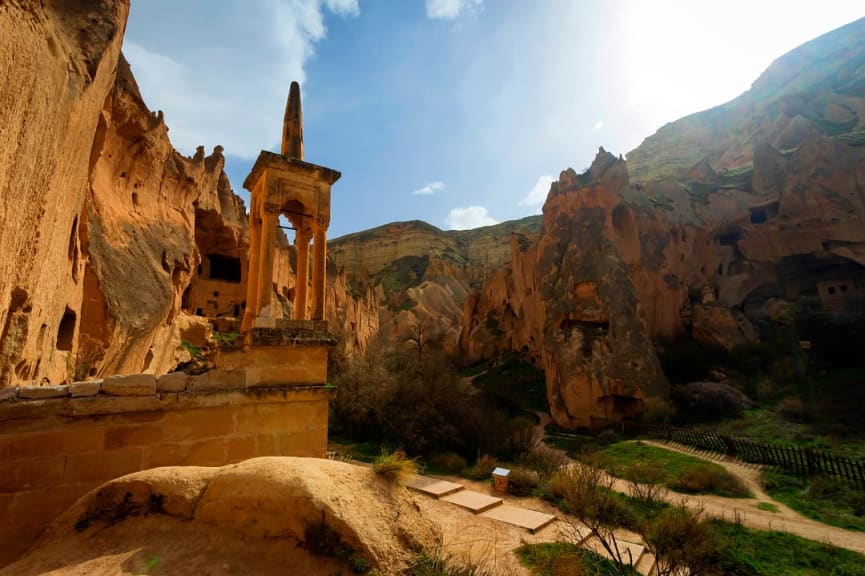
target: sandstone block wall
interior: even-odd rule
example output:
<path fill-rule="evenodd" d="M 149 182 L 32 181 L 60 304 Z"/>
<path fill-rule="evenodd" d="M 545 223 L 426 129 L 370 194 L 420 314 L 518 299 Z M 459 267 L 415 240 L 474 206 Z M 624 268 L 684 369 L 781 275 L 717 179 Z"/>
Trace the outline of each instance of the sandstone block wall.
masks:
<path fill-rule="evenodd" d="M 291 387 L 283 386 L 248 388 L 236 379 L 172 374 L 156 379 L 151 375 L 134 375 L 66 386 L 27 386 L 5 390 L 0 402 L 0 543 L 0 567 L 22 554 L 55 518 L 88 491 L 109 480 L 138 470 L 171 465 L 221 466 L 260 456 L 295 456 L 324 457 L 326 448 L 329 389 L 323 386 Z M 210 380 L 206 387 L 198 386 L 198 380 Z"/>

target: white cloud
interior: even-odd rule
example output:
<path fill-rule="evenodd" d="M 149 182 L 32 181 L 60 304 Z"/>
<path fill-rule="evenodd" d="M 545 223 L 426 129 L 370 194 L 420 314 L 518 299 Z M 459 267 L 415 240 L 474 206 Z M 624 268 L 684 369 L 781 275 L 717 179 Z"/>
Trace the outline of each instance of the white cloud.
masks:
<path fill-rule="evenodd" d="M 466 207 L 453 208 L 445 219 L 445 223 L 449 229 L 463 230 L 470 229 L 497 224 L 499 222 L 489 215 L 487 209 L 482 206 L 470 206 Z"/>
<path fill-rule="evenodd" d="M 223 145 L 227 154 L 253 159 L 262 148 L 272 148 L 278 143 L 283 111 L 290 81 L 305 81 L 305 64 L 314 53 L 315 44 L 325 38 L 327 32 L 324 21 L 326 11 L 345 17 L 359 14 L 358 0 L 264 0 L 260 9 L 249 11 L 250 17 L 237 24 L 237 31 L 214 27 L 197 31 L 198 37 L 171 36 L 169 41 L 152 42 L 144 38 L 133 40 L 128 35 L 123 47 L 148 106 L 153 109 L 164 111 L 173 145 L 186 155 L 192 154 L 199 144 L 209 149 L 218 144 Z M 245 5 L 238 0 L 228 6 L 238 11 L 245 10 Z M 211 46 L 211 53 L 202 58 L 200 46 Z"/>
<path fill-rule="evenodd" d="M 481 8 L 483 4 L 483 0 L 426 0 L 426 12 L 428 17 L 432 19 L 441 19 L 454 20 L 464 13 L 471 13 Z"/>
<path fill-rule="evenodd" d="M 436 182 L 431 182 L 419 189 L 412 191 L 412 195 L 434 195 L 437 191 L 441 191 L 445 189 L 445 184 L 440 181 L 434 181 Z"/>
<path fill-rule="evenodd" d="M 549 190 L 554 178 L 550 175 L 543 175 L 539 177 L 534 185 L 528 193 L 518 204 L 536 209 L 535 212 L 540 213 L 540 209 L 545 201 Z"/>
<path fill-rule="evenodd" d="M 360 12 L 357 0 L 325 0 L 326 7 L 332 12 L 341 16 L 357 16 Z"/>
<path fill-rule="evenodd" d="M 601 120 L 599 120 L 594 126 L 594 130 L 599 131 L 604 127 L 604 122 Z"/>

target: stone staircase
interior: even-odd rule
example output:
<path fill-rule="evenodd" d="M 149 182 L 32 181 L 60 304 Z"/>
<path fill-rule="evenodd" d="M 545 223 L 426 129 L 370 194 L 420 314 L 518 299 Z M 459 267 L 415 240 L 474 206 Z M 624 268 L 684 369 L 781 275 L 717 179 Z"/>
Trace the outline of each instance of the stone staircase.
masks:
<path fill-rule="evenodd" d="M 526 529 L 529 533 L 534 534 L 553 523 L 557 519 L 552 515 L 505 503 L 503 499 L 467 489 L 461 484 L 421 475 L 417 475 L 405 484 L 408 488 L 468 510 L 477 515 L 520 527 Z M 646 550 L 644 545 L 618 539 L 618 544 L 626 556 L 625 548 L 630 552 L 636 571 L 646 576 L 656 575 L 654 556 Z M 605 557 L 610 557 L 601 544 L 590 535 L 587 528 L 577 534 L 575 539 L 578 546 L 587 548 Z"/>
<path fill-rule="evenodd" d="M 463 485 L 430 477 L 418 475 L 406 483 L 407 487 L 468 510 L 478 515 L 524 528 L 533 534 L 555 521 L 555 516 L 507 504 L 501 498 L 466 489 Z"/>

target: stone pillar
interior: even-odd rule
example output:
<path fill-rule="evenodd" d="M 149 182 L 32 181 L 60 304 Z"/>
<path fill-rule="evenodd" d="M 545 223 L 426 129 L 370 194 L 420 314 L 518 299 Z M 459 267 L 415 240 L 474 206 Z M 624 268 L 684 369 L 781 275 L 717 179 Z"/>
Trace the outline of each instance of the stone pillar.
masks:
<path fill-rule="evenodd" d="M 324 320 L 325 300 L 326 256 L 326 228 L 317 226 L 314 229 L 313 280 L 313 312 L 312 317 L 316 320 Z"/>
<path fill-rule="evenodd" d="M 304 320 L 307 316 L 307 299 L 309 251 L 310 231 L 302 224 L 297 226 L 295 241 L 297 256 L 296 283 L 294 306 L 294 319 L 299 320 Z"/>
<path fill-rule="evenodd" d="M 271 304 L 273 276 L 273 272 L 275 241 L 275 233 L 279 215 L 278 211 L 272 211 L 265 207 L 262 213 L 259 256 L 260 266 L 259 272 L 256 317 L 260 316 L 264 308 Z"/>
<path fill-rule="evenodd" d="M 255 194 L 253 193 L 250 214 L 250 247 L 248 255 L 247 290 L 246 305 L 241 326 L 241 331 L 247 333 L 253 328 L 255 319 L 259 311 L 257 306 L 258 300 L 259 273 L 260 269 L 258 255 L 260 251 L 261 239 L 261 220 Z"/>

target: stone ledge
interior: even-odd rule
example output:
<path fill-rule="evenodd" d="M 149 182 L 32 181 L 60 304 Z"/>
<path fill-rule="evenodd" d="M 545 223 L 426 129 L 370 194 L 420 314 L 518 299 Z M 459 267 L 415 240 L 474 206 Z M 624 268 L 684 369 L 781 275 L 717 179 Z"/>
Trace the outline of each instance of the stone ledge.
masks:
<path fill-rule="evenodd" d="M 261 403 L 287 401 L 296 401 L 300 402 L 318 400 L 324 397 L 331 399 L 337 394 L 335 388 L 319 384 L 301 384 L 259 386 L 230 390 L 207 390 L 160 393 L 149 396 L 113 396 L 101 393 L 90 396 L 29 398 L 24 397 L 10 398 L 0 402 L 0 433 L 4 433 L 7 427 L 15 427 L 14 421 L 51 417 L 61 418 L 87 416 L 103 416 L 128 413 L 138 413 L 205 408 L 245 402 L 250 403 Z M 49 388 L 35 386 L 31 388 Z"/>
<path fill-rule="evenodd" d="M 249 341 L 252 346 L 321 346 L 334 347 L 338 341 L 328 333 L 326 327 L 315 326 L 314 321 L 296 321 L 313 323 L 310 328 L 303 326 L 296 326 L 269 328 L 254 328 L 249 335 Z"/>
<path fill-rule="evenodd" d="M 157 384 L 155 375 L 151 374 L 128 374 L 124 375 L 117 375 L 106 377 L 103 381 L 101 388 L 103 394 L 114 396 L 152 396 L 156 394 Z"/>
<path fill-rule="evenodd" d="M 69 386 L 70 396 L 75 397 L 88 397 L 97 395 L 101 391 L 102 380 L 96 380 L 92 381 L 82 381 L 74 382 Z"/>
<path fill-rule="evenodd" d="M 28 385 L 20 387 L 18 394 L 18 398 L 24 400 L 29 399 L 33 400 L 55 398 L 60 398 L 68 396 L 70 388 L 66 385 L 50 385 L 42 386 Z"/>

